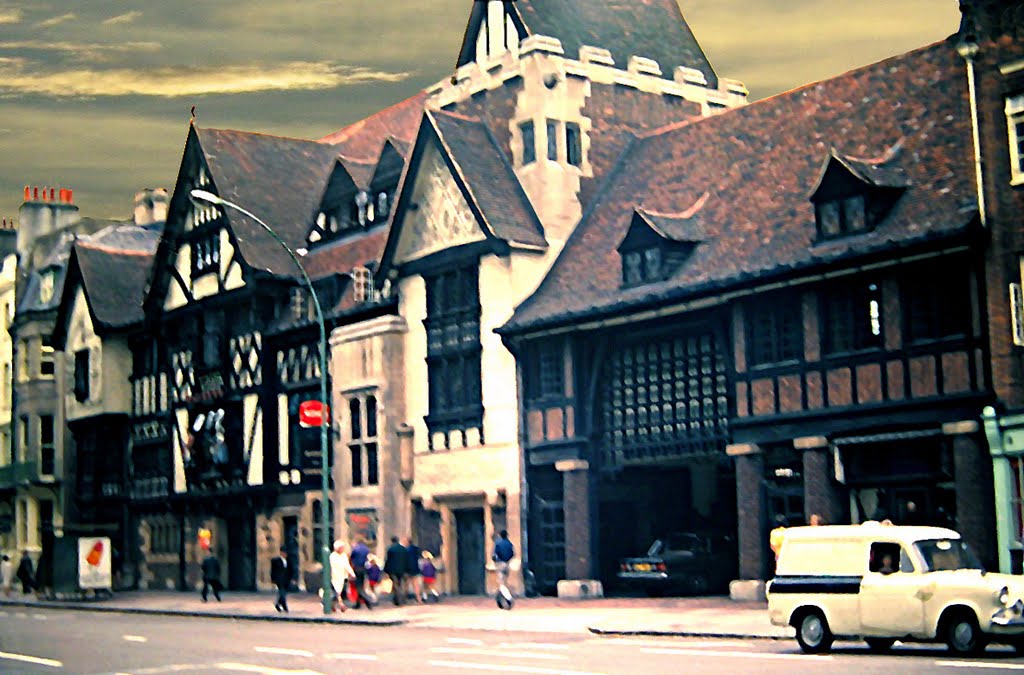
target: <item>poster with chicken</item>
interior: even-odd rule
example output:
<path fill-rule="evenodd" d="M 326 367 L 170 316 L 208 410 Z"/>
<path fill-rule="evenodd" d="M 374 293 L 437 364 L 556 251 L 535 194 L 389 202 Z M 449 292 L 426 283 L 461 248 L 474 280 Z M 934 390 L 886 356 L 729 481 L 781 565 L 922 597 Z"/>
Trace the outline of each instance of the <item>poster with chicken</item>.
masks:
<path fill-rule="evenodd" d="M 78 542 L 79 580 L 78 584 L 80 589 L 110 589 L 112 585 L 111 560 L 111 546 L 110 539 L 106 537 L 81 537 Z"/>

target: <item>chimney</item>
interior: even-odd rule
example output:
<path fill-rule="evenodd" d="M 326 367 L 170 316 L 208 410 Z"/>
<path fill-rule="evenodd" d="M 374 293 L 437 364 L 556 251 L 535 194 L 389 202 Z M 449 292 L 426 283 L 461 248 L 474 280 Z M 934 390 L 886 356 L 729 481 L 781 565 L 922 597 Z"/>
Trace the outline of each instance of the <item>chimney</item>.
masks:
<path fill-rule="evenodd" d="M 147 188 L 142 190 L 135 195 L 134 221 L 137 226 L 142 226 L 166 221 L 169 199 L 168 191 L 164 188 Z"/>
<path fill-rule="evenodd" d="M 996 39 L 1003 36 L 1019 36 L 1024 34 L 1024 3 L 1019 0 L 960 0 L 959 6 L 962 16 L 958 34 L 962 42 L 977 43 Z"/>
<path fill-rule="evenodd" d="M 41 196 L 39 186 L 25 186 L 25 200 L 19 209 L 18 224 L 16 231 L 17 250 L 27 262 L 27 256 L 36 239 L 72 225 L 80 219 L 77 206 L 73 204 L 71 190 L 61 188 L 59 200 L 56 189 L 48 186 L 43 187 Z"/>

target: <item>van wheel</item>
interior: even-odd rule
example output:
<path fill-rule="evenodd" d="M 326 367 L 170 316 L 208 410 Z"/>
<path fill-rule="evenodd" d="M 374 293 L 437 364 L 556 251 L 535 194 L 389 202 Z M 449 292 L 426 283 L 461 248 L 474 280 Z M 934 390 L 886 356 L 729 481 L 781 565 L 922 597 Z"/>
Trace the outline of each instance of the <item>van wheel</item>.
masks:
<path fill-rule="evenodd" d="M 802 650 L 806 653 L 824 653 L 829 651 L 833 642 L 834 638 L 822 613 L 816 609 L 810 609 L 795 622 L 796 638 Z"/>
<path fill-rule="evenodd" d="M 881 653 L 886 653 L 891 649 L 895 641 L 893 638 L 887 638 L 869 637 L 864 639 L 865 641 L 872 652 Z"/>
<path fill-rule="evenodd" d="M 949 650 L 956 655 L 965 656 L 977 655 L 984 651 L 986 644 L 983 636 L 980 631 L 976 618 L 971 613 L 961 612 L 952 616 L 946 621 L 944 634 Z"/>

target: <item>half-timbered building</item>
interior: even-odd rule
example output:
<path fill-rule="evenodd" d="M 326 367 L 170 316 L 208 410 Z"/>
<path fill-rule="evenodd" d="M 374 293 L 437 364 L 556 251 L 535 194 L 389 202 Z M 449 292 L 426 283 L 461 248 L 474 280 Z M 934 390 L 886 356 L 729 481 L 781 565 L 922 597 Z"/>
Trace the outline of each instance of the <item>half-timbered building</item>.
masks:
<path fill-rule="evenodd" d="M 733 537 L 737 549 L 736 592 L 756 592 L 772 569 L 767 533 L 778 521 L 801 524 L 814 512 L 833 524 L 874 519 L 959 526 L 988 562 L 994 557 L 991 474 L 977 420 L 994 395 L 988 356 L 983 252 L 988 242 L 976 201 L 970 99 L 963 61 L 951 39 L 715 116 L 667 126 L 639 137 L 624 154 L 547 277 L 500 331 L 520 359 L 526 475 L 531 496 L 529 560 L 542 583 L 590 576 L 613 582 L 619 558 L 643 551 L 653 537 L 669 531 L 698 531 Z"/>

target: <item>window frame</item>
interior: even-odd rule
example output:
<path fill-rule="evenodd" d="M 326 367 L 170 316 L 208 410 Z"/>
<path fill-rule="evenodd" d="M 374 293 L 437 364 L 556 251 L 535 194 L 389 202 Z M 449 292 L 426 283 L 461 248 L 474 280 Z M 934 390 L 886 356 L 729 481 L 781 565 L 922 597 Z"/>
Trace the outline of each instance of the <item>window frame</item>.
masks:
<path fill-rule="evenodd" d="M 903 335 L 905 344 L 929 343 L 970 337 L 973 332 L 973 307 L 971 275 L 972 269 L 961 267 L 966 261 L 945 259 L 923 263 L 905 270 L 900 285 L 900 303 L 903 309 Z M 951 318 L 953 311 L 960 312 L 960 317 Z"/>
<path fill-rule="evenodd" d="M 74 372 L 73 393 L 76 400 L 81 403 L 90 399 L 90 384 L 91 350 L 86 347 L 78 350 L 74 354 Z"/>
<path fill-rule="evenodd" d="M 531 119 L 519 123 L 518 127 L 523 147 L 521 164 L 524 166 L 537 162 L 535 122 Z"/>
<path fill-rule="evenodd" d="M 350 457 L 350 485 L 355 488 L 379 486 L 380 482 L 379 449 L 379 406 L 374 392 L 355 395 L 350 398 L 348 407 L 350 439 L 348 445 Z"/>
<path fill-rule="evenodd" d="M 39 473 L 42 475 L 53 476 L 56 472 L 56 433 L 55 418 L 53 414 L 38 415 L 39 433 Z M 49 439 L 47 442 L 47 428 L 49 431 Z"/>
<path fill-rule="evenodd" d="M 860 234 L 871 231 L 876 223 L 871 206 L 871 198 L 867 191 L 856 191 L 837 195 L 815 201 L 815 219 L 818 238 L 822 240 L 828 240 Z M 835 222 L 834 231 L 830 226 L 827 232 L 824 219 L 826 212 L 834 209 Z M 853 227 L 854 214 L 859 214 L 858 227 Z M 859 202 L 858 208 L 851 210 L 850 205 L 855 202 Z"/>
<path fill-rule="evenodd" d="M 864 278 L 843 279 L 824 286 L 819 290 L 819 321 L 821 353 L 826 357 L 863 352 L 882 348 L 884 344 L 884 323 L 881 285 L 878 281 Z"/>
<path fill-rule="evenodd" d="M 1008 137 L 1008 147 L 1010 166 L 1011 185 L 1024 185 L 1024 91 L 1013 95 L 1006 96 L 1004 109 L 1007 121 Z"/>
<path fill-rule="evenodd" d="M 565 122 L 566 161 L 570 166 L 581 167 L 583 163 L 582 132 L 580 125 L 575 122 Z"/>
<path fill-rule="evenodd" d="M 549 118 L 546 121 L 546 129 L 547 143 L 546 156 L 548 160 L 557 162 L 559 159 L 558 141 L 560 133 L 559 127 L 561 123 L 557 120 Z"/>
<path fill-rule="evenodd" d="M 751 368 L 768 367 L 802 362 L 805 358 L 804 345 L 803 307 L 801 291 L 786 290 L 759 295 L 744 305 L 744 330 L 746 341 L 746 350 L 747 365 Z M 794 328 L 788 334 L 786 330 L 791 324 Z M 762 336 L 769 335 L 767 342 Z M 790 311 L 793 315 L 787 316 Z"/>
<path fill-rule="evenodd" d="M 40 351 L 39 375 L 40 379 L 51 379 L 55 377 L 56 369 L 56 353 L 52 346 L 42 345 Z"/>

